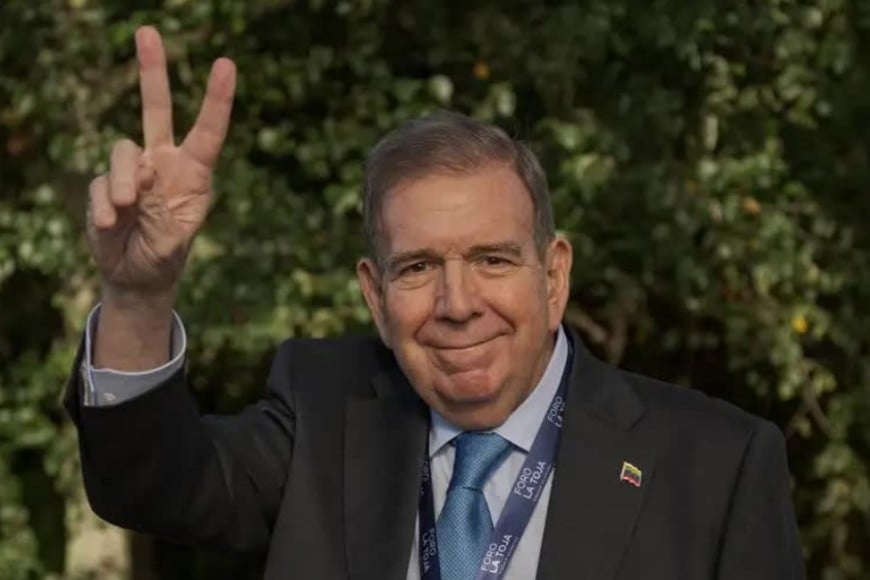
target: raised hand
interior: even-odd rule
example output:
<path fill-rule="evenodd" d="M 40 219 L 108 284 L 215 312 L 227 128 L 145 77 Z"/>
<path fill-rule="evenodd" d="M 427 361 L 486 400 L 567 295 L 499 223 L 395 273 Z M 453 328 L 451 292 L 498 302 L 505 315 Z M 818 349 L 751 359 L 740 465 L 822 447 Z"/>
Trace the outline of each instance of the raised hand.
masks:
<path fill-rule="evenodd" d="M 135 32 L 142 102 L 143 148 L 130 140 L 115 142 L 111 155 L 109 172 L 94 179 L 89 188 L 88 236 L 92 252 L 102 277 L 104 300 L 107 294 L 147 296 L 151 294 L 172 293 L 182 272 L 190 244 L 206 218 L 212 199 L 212 173 L 227 132 L 235 87 L 236 71 L 232 60 L 220 58 L 213 65 L 201 109 L 194 125 L 180 145 L 175 144 L 173 135 L 172 106 L 165 53 L 159 33 L 152 27 L 143 27 Z"/>

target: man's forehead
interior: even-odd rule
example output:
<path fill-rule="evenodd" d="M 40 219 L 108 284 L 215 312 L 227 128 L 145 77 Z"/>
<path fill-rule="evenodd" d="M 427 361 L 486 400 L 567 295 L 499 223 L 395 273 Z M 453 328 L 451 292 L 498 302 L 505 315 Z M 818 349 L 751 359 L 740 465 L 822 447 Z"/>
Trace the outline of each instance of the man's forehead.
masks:
<path fill-rule="evenodd" d="M 446 257 L 453 256 L 467 256 L 475 253 L 492 252 L 503 252 L 521 255 L 534 250 L 534 236 L 531 230 L 508 228 L 499 230 L 471 229 L 466 232 L 455 231 L 440 233 L 420 231 L 424 228 L 408 228 L 396 227 L 384 235 L 384 249 L 388 260 L 400 255 L 415 253 L 426 253 L 436 256 Z"/>
<path fill-rule="evenodd" d="M 476 246 L 513 242 L 523 247 L 534 242 L 534 207 L 525 185 L 511 168 L 493 167 L 472 174 L 460 175 L 429 175 L 394 187 L 387 193 L 381 208 L 380 233 L 384 260 L 396 253 L 427 251 L 441 255 L 452 253 L 463 255 Z"/>
<path fill-rule="evenodd" d="M 534 208 L 531 198 L 524 185 L 512 172 L 487 172 L 468 176 L 429 176 L 392 189 L 386 195 L 381 210 L 384 225 L 391 230 L 402 228 L 425 232 L 428 227 L 449 230 L 461 230 L 463 225 L 478 229 L 494 229 L 531 227 L 534 217 Z"/>

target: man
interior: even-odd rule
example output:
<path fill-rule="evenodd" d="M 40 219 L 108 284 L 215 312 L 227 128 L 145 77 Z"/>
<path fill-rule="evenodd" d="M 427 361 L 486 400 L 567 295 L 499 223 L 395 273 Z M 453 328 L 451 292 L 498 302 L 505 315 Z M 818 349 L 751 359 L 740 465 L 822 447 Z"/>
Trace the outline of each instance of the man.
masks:
<path fill-rule="evenodd" d="M 365 579 L 568 579 L 657 578 L 780 579 L 803 578 L 800 549 L 789 493 L 783 438 L 773 425 L 695 392 L 618 371 L 594 359 L 561 323 L 568 298 L 572 248 L 555 234 L 545 179 L 534 155 L 500 131 L 457 114 L 438 114 L 409 123 L 385 137 L 373 150 L 366 165 L 364 219 L 370 251 L 357 265 L 358 278 L 381 339 L 295 340 L 280 345 L 263 400 L 234 417 L 200 417 L 184 383 L 184 330 L 172 311 L 189 244 L 205 220 L 211 193 L 211 173 L 227 130 L 235 81 L 235 66 L 227 59 L 216 60 L 197 122 L 179 147 L 173 143 L 171 104 L 164 53 L 157 31 L 146 26 L 136 34 L 143 105 L 144 149 L 126 140 L 114 146 L 109 174 L 96 178 L 90 188 L 89 240 L 102 278 L 102 305 L 93 315 L 67 391 L 66 405 L 78 428 L 86 489 L 95 512 L 119 525 L 183 541 L 267 553 L 266 578 Z"/>

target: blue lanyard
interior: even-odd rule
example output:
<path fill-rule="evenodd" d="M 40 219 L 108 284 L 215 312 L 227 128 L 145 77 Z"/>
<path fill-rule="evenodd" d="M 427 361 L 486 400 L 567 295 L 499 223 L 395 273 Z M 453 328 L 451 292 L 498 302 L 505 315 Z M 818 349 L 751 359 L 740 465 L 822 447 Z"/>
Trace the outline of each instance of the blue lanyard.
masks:
<path fill-rule="evenodd" d="M 540 426 L 531 448 L 514 483 L 512 491 L 493 530 L 479 566 L 476 580 L 500 580 L 504 576 L 509 562 L 539 500 L 546 483 L 554 467 L 562 426 L 562 421 L 573 354 L 573 349 L 569 339 L 569 355 L 559 387 Z M 441 580 L 430 462 L 427 442 L 419 502 L 420 529 L 419 538 L 419 557 L 421 580 Z"/>

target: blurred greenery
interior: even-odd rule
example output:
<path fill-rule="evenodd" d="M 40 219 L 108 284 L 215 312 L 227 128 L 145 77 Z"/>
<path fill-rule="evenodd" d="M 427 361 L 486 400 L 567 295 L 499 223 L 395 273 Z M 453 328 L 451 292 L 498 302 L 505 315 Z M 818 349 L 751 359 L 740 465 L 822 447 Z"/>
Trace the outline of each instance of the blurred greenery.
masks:
<path fill-rule="evenodd" d="M 575 244 L 571 321 L 580 327 L 594 350 L 614 363 L 723 397 L 778 423 L 786 434 L 809 577 L 828 580 L 870 578 L 870 326 L 865 319 L 870 301 L 870 2 L 863 0 L 539 0 L 355 0 L 116 0 L 4 0 L 0 5 L 0 579 L 64 577 L 80 488 L 74 436 L 58 398 L 89 310 L 98 298 L 97 280 L 83 240 L 83 205 L 89 179 L 106 168 L 109 146 L 122 135 L 140 140 L 138 89 L 132 35 L 138 24 L 155 23 L 164 34 L 171 65 L 179 135 L 195 115 L 211 60 L 223 54 L 236 59 L 240 73 L 234 120 L 216 180 L 220 192 L 208 223 L 194 248 L 179 308 L 188 327 L 192 385 L 205 411 L 232 411 L 258 394 L 273 347 L 287 335 L 323 336 L 366 330 L 369 320 L 353 278 L 353 263 L 362 246 L 360 215 L 361 160 L 377 138 L 402 120 L 438 108 L 454 108 L 496 123 L 533 145 L 549 173 L 558 226 Z M 161 578 L 256 577 L 256 564 L 157 544 L 132 561 Z"/>

